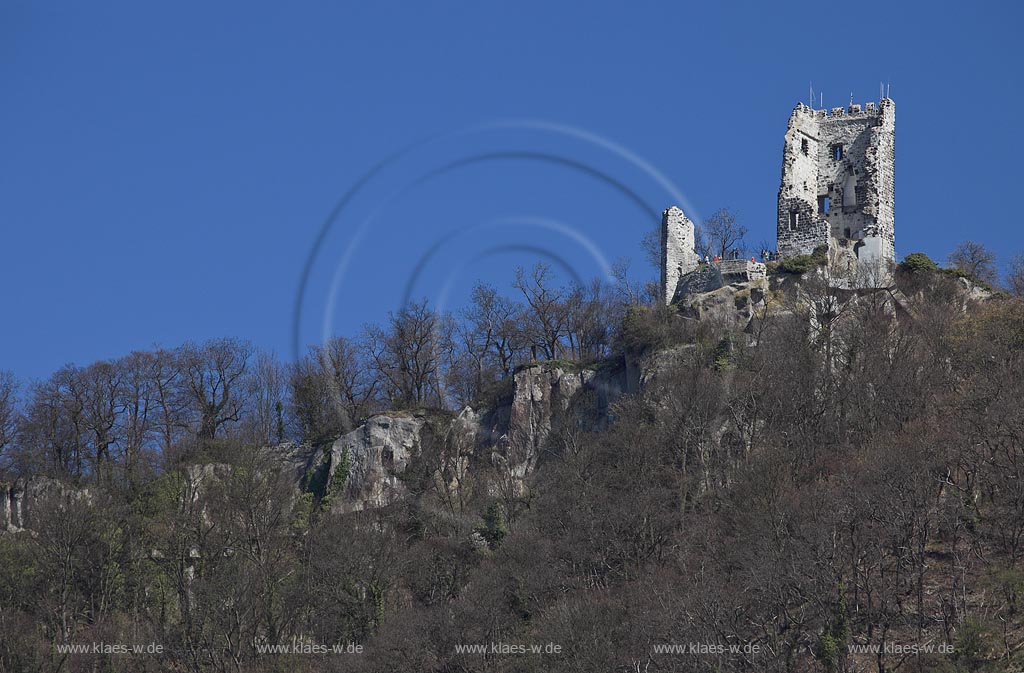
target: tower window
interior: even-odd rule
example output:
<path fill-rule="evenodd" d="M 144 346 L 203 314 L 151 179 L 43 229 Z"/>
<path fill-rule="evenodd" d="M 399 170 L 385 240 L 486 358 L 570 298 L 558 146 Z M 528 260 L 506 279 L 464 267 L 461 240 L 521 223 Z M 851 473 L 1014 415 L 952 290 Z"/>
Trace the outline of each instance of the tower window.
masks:
<path fill-rule="evenodd" d="M 842 205 L 844 208 L 854 208 L 857 204 L 857 190 L 856 177 L 853 175 L 848 175 L 843 186 L 842 199 Z"/>
<path fill-rule="evenodd" d="M 843 159 L 843 144 L 836 144 L 832 146 L 832 153 L 834 161 L 838 161 Z"/>
<path fill-rule="evenodd" d="M 806 157 L 809 153 L 809 143 L 807 139 L 801 139 L 801 151 Z"/>
<path fill-rule="evenodd" d="M 796 210 L 791 210 L 789 214 L 789 230 L 794 232 L 798 228 L 799 222 L 799 212 Z"/>
<path fill-rule="evenodd" d="M 826 195 L 824 196 L 818 196 L 818 209 L 819 213 L 824 214 L 828 214 L 830 207 L 830 197 Z"/>

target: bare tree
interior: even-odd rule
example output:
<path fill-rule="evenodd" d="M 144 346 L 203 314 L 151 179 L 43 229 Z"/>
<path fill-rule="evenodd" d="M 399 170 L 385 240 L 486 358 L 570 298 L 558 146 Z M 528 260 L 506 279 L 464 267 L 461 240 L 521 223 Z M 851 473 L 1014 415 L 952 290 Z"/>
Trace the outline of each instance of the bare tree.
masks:
<path fill-rule="evenodd" d="M 0 371 L 0 460 L 4 457 L 5 450 L 13 444 L 17 427 L 17 395 L 18 385 L 13 373 L 6 371 Z M 4 462 L 0 462 L 0 469 L 4 466 Z"/>
<path fill-rule="evenodd" d="M 19 425 L 20 446 L 16 458 L 19 469 L 66 477 L 74 477 L 82 474 L 84 459 L 84 431 L 81 406 L 78 400 L 77 380 L 78 370 L 70 365 L 62 368 L 50 376 L 47 380 L 33 384 L 29 389 L 24 412 Z"/>
<path fill-rule="evenodd" d="M 286 384 L 283 368 L 272 353 L 261 351 L 257 354 L 250 380 L 253 411 L 251 422 L 256 441 L 264 444 L 284 442 L 285 429 L 284 415 L 286 392 Z"/>
<path fill-rule="evenodd" d="M 318 351 L 320 363 L 329 377 L 331 395 L 336 406 L 340 405 L 342 419 L 346 424 L 345 431 L 361 422 L 378 409 L 380 381 L 375 376 L 361 344 L 351 340 L 339 337 L 331 340 Z"/>
<path fill-rule="evenodd" d="M 748 229 L 737 221 L 737 215 L 726 208 L 722 208 L 706 218 L 699 228 L 696 245 L 697 249 L 702 255 L 715 256 L 726 258 L 732 251 L 741 255 L 745 253 L 745 239 Z"/>
<path fill-rule="evenodd" d="M 197 435 L 200 440 L 213 440 L 227 424 L 240 422 L 247 400 L 247 382 L 245 378 L 249 370 L 249 361 L 254 350 L 249 343 L 238 339 L 223 338 L 208 341 L 201 345 L 187 344 L 180 349 L 180 360 L 184 378 L 184 387 L 192 407 L 198 418 L 198 428 Z"/>
<path fill-rule="evenodd" d="M 480 283 L 474 287 L 470 306 L 462 313 L 463 323 L 458 331 L 465 351 L 472 365 L 475 388 L 479 391 L 487 381 L 497 376 L 509 376 L 522 350 L 521 336 L 516 326 L 516 317 L 521 309 L 516 303 L 500 295 L 493 286 Z"/>
<path fill-rule="evenodd" d="M 473 289 L 470 306 L 462 312 L 463 322 L 456 331 L 466 360 L 472 368 L 472 381 L 471 386 L 474 392 L 479 392 L 483 387 L 486 380 L 492 377 L 489 368 L 489 360 L 501 320 L 496 314 L 500 299 L 494 287 L 479 282 Z"/>
<path fill-rule="evenodd" d="M 77 384 L 72 391 L 76 398 L 73 402 L 82 408 L 82 426 L 86 433 L 86 442 L 91 445 L 90 456 L 94 463 L 94 469 L 98 478 L 109 477 L 112 460 L 111 448 L 118 440 L 117 431 L 122 409 L 121 401 L 122 385 L 120 369 L 112 363 L 101 361 L 77 372 Z"/>
<path fill-rule="evenodd" d="M 365 334 L 367 348 L 375 369 L 387 389 L 387 393 L 392 403 L 401 407 L 428 404 L 443 406 L 445 399 L 446 364 L 450 362 L 453 346 L 453 326 L 450 320 L 429 308 L 425 299 L 421 302 L 409 304 L 390 316 L 387 330 L 374 326 L 368 327 Z"/>
<path fill-rule="evenodd" d="M 563 348 L 562 340 L 566 333 L 566 322 L 565 291 L 553 285 L 550 267 L 543 263 L 537 263 L 528 276 L 522 267 L 517 268 L 513 287 L 520 290 L 526 301 L 528 308 L 524 316 L 532 346 L 541 348 L 546 359 L 556 359 L 562 354 Z"/>
<path fill-rule="evenodd" d="M 1024 298 L 1024 252 L 1014 256 L 1010 261 L 1006 276 L 1006 286 L 1015 296 Z"/>
<path fill-rule="evenodd" d="M 343 337 L 335 337 L 323 344 L 311 347 L 308 354 L 290 367 L 288 380 L 291 397 L 291 414 L 298 426 L 298 431 L 305 440 L 315 442 L 336 437 L 349 431 L 376 410 L 379 382 L 359 344 Z"/>
<path fill-rule="evenodd" d="M 309 353 L 290 366 L 288 376 L 290 396 L 290 415 L 302 440 L 309 442 L 317 442 L 342 432 L 342 423 L 338 418 L 328 378 L 322 367 L 322 359 L 318 353 L 320 347 L 314 346 Z"/>
<path fill-rule="evenodd" d="M 977 280 L 991 285 L 997 282 L 998 276 L 995 265 L 996 255 L 982 244 L 971 240 L 967 240 L 959 244 L 947 258 L 950 265 Z"/>
<path fill-rule="evenodd" d="M 188 416 L 189 400 L 185 388 L 185 380 L 183 362 L 180 352 L 163 349 L 159 349 L 154 352 L 150 365 L 150 379 L 153 389 L 154 401 L 156 405 L 154 424 L 160 443 L 159 448 L 165 455 L 169 455 L 188 427 Z"/>
<path fill-rule="evenodd" d="M 620 258 L 613 264 L 611 272 L 614 280 L 614 288 L 617 301 L 626 306 L 640 306 L 652 300 L 645 288 L 643 283 L 632 281 L 629 277 L 630 262 L 628 258 Z"/>
<path fill-rule="evenodd" d="M 579 360 L 596 360 L 606 356 L 610 345 L 612 326 L 617 321 L 613 316 L 612 304 L 602 283 L 596 279 L 588 285 L 574 287 L 565 302 L 566 318 L 566 332 L 571 351 Z"/>
<path fill-rule="evenodd" d="M 58 475 L 81 476 L 87 474 L 85 467 L 91 467 L 93 475 L 100 480 L 110 478 L 115 457 L 112 450 L 119 442 L 122 428 L 120 421 L 123 409 L 121 368 L 113 363 L 101 361 L 84 368 L 68 365 L 60 369 L 46 381 L 31 388 L 20 432 L 24 440 L 22 459 L 28 465 L 41 463 Z"/>
<path fill-rule="evenodd" d="M 119 434 L 121 439 L 124 471 L 131 484 L 138 476 L 139 461 L 152 439 L 157 411 L 157 403 L 155 379 L 157 354 L 147 351 L 136 351 L 120 359 L 117 364 L 121 380 L 119 404 L 122 412 Z"/>
<path fill-rule="evenodd" d="M 647 231 L 641 239 L 641 247 L 644 253 L 644 257 L 647 262 L 656 269 L 660 269 L 661 263 L 661 244 L 662 246 L 660 223 L 659 225 Z"/>

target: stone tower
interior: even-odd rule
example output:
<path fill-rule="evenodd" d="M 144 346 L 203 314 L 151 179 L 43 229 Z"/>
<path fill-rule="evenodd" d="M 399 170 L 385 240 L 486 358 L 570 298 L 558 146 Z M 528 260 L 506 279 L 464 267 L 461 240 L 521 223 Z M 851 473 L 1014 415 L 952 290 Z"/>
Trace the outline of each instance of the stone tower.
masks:
<path fill-rule="evenodd" d="M 661 297 L 665 304 L 672 303 L 680 278 L 696 269 L 698 265 L 698 257 L 695 251 L 695 230 L 692 222 L 678 206 L 672 206 L 663 212 L 661 231 Z"/>
<path fill-rule="evenodd" d="M 781 184 L 778 196 L 777 231 L 779 252 L 784 256 L 809 254 L 821 246 L 827 246 L 830 270 L 848 287 L 869 287 L 890 284 L 894 256 L 894 142 L 895 104 L 886 98 L 876 107 L 874 103 L 818 111 L 799 103 L 791 114 L 785 139 Z"/>

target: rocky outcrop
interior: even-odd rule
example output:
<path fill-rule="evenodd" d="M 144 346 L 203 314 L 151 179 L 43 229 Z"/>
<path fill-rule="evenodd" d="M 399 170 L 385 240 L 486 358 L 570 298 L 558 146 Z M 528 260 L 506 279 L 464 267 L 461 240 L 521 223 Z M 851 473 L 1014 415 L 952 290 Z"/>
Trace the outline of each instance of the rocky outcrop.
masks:
<path fill-rule="evenodd" d="M 961 310 L 966 312 L 970 305 L 986 301 L 992 298 L 993 292 L 968 278 L 959 277 L 957 282 L 962 294 L 962 299 Z"/>
<path fill-rule="evenodd" d="M 627 391 L 625 367 L 617 365 L 591 368 L 552 362 L 541 362 L 524 367 L 515 372 L 513 394 L 511 399 L 508 426 L 504 436 L 505 455 L 514 474 L 522 479 L 535 468 L 541 458 L 547 441 L 552 432 L 558 430 L 568 418 L 583 423 L 587 430 L 597 430 L 607 424 L 609 405 Z"/>
<path fill-rule="evenodd" d="M 11 484 L 5 483 L 0 485 L 0 532 L 16 532 L 24 528 L 22 506 L 24 491 L 24 483 L 21 479 Z"/>
<path fill-rule="evenodd" d="M 381 414 L 370 418 L 363 425 L 335 441 L 329 451 L 330 457 L 328 487 L 331 497 L 332 511 L 349 512 L 385 506 L 405 496 L 408 490 L 400 477 L 420 452 L 422 431 L 426 422 L 426 414 L 419 413 L 414 415 L 398 414 Z"/>
<path fill-rule="evenodd" d="M 684 303 L 692 296 L 712 292 L 727 285 L 755 284 L 766 279 L 767 275 L 765 264 L 757 262 L 752 259 L 736 259 L 734 260 L 723 260 L 699 265 L 691 272 L 683 276 L 679 280 L 671 303 Z"/>
<path fill-rule="evenodd" d="M 333 512 L 352 512 L 387 506 L 409 495 L 408 473 L 428 442 L 438 450 L 454 454 L 444 456 L 446 479 L 459 480 L 472 460 L 505 469 L 513 478 L 522 480 L 534 470 L 541 459 L 548 438 L 569 418 L 582 419 L 588 429 L 599 429 L 607 422 L 609 405 L 626 391 L 625 368 L 621 366 L 581 367 L 569 363 L 543 362 L 523 367 L 514 373 L 511 393 L 488 408 L 464 408 L 457 416 L 433 419 L 425 412 L 380 414 L 369 419 L 360 427 L 336 440 L 326 452 L 313 458 L 307 469 L 307 475 L 323 469 L 326 473 L 325 495 Z M 445 437 L 433 437 L 435 432 L 443 432 Z"/>
<path fill-rule="evenodd" d="M 720 321 L 744 328 L 750 325 L 759 311 L 763 311 L 768 290 L 768 280 L 763 278 L 727 284 L 709 291 L 690 294 L 678 303 L 681 314 L 690 319 Z"/>
<path fill-rule="evenodd" d="M 59 480 L 43 476 L 26 479 L 18 479 L 8 483 L 0 483 L 0 533 L 6 532 L 15 533 L 31 527 L 33 519 L 42 506 L 56 503 L 59 506 L 65 506 L 83 498 L 87 499 L 91 497 L 89 489 L 77 489 Z"/>

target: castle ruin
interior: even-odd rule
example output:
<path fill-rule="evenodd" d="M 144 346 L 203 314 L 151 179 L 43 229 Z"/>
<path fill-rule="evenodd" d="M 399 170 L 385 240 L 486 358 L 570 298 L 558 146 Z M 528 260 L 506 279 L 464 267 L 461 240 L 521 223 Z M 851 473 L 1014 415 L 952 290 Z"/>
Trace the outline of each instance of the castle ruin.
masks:
<path fill-rule="evenodd" d="M 695 271 L 699 267 L 698 255 L 695 249 L 695 226 L 679 207 L 673 206 L 663 212 L 661 231 L 661 295 L 670 304 L 682 277 Z"/>
<path fill-rule="evenodd" d="M 816 111 L 800 102 L 791 114 L 784 142 L 782 174 L 777 211 L 777 254 L 782 258 L 825 252 L 830 279 L 835 285 L 851 289 L 884 287 L 892 284 L 892 270 L 895 262 L 894 213 L 895 103 L 886 97 L 877 106 L 872 102 Z M 714 260 L 705 265 L 695 251 L 695 229 L 691 220 L 676 205 L 664 211 L 661 229 L 661 295 L 666 304 L 683 295 L 713 289 L 726 283 L 763 278 L 766 266 L 751 259 Z"/>
<path fill-rule="evenodd" d="M 873 286 L 890 284 L 890 268 L 894 261 L 894 141 L 895 105 L 891 99 L 883 99 L 880 104 L 850 105 L 848 109 L 815 110 L 799 103 L 791 114 L 785 139 L 781 185 L 778 197 L 777 248 L 781 256 L 808 254 L 827 246 L 829 266 L 835 277 L 846 279 L 849 286 Z"/>

